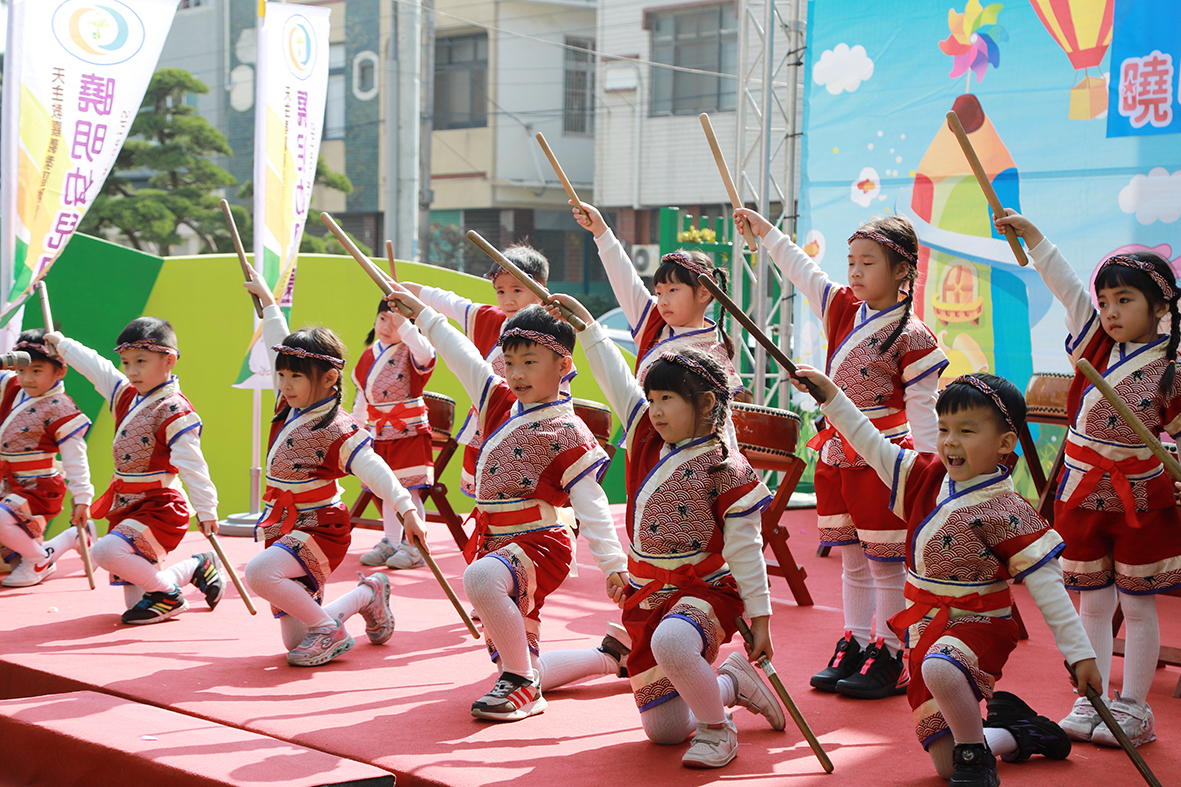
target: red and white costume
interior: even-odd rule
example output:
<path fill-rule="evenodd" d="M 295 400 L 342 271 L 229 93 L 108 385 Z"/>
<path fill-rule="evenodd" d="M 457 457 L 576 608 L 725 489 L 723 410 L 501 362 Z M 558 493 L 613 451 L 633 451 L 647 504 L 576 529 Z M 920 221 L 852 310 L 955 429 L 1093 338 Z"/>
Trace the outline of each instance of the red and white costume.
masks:
<path fill-rule="evenodd" d="M 340 498 L 342 490 L 336 479 L 354 474 L 385 503 L 403 515 L 415 509 L 409 495 L 374 449 L 372 436 L 341 408 L 326 426 L 314 428 L 336 405 L 335 395 L 302 410 L 291 408 L 282 422 L 272 423 L 267 455 L 265 505 L 256 532 L 256 539 L 264 540 L 267 548 L 278 546 L 293 555 L 306 573 L 298 579 L 318 603 L 322 604 L 326 579 L 342 563 L 351 542 L 351 523 L 349 511 Z M 264 309 L 263 338 L 268 348 L 281 343 L 288 334 L 286 319 L 277 305 Z M 285 398 L 278 396 L 276 414 L 288 407 Z M 276 618 L 286 611 L 272 607 Z M 270 351 L 273 369 L 277 352 Z"/>
<path fill-rule="evenodd" d="M 194 512 L 200 521 L 217 521 L 217 495 L 200 447 L 201 419 L 182 392 L 176 376 L 142 396 L 110 361 L 76 341 L 64 338 L 57 345 L 62 359 L 91 382 L 107 402 L 116 426 L 113 444 L 114 476 L 105 493 L 92 503 L 91 514 L 95 519 L 106 518 L 110 523 L 110 533 L 127 541 L 138 555 L 158 566 L 167 554 L 177 547 L 185 535 Z"/>
<path fill-rule="evenodd" d="M 571 397 L 564 393 L 554 402 L 524 405 L 517 401 L 505 380 L 468 340 L 448 325 L 445 317 L 427 308 L 417 318 L 417 326 L 433 344 L 475 403 L 479 427 L 485 436 L 479 450 L 476 471 L 475 529 L 465 554 L 469 562 L 489 556 L 504 563 L 515 579 L 515 601 L 524 620 L 528 649 L 537 656 L 540 642 L 540 611 L 547 596 L 559 587 L 569 572 L 572 559 L 572 544 L 569 531 L 559 522 L 557 509 L 572 504 L 581 534 L 586 536 L 592 557 L 606 576 L 626 569 L 626 560 L 620 547 L 606 497 L 598 482 L 609 461 L 586 424 L 575 414 Z M 486 631 L 488 650 L 495 660 L 499 651 Z"/>
<path fill-rule="evenodd" d="M 433 453 L 431 445 L 431 430 L 423 390 L 435 367 L 435 351 L 421 336 L 413 324 L 406 321 L 399 328 L 399 344 L 386 345 L 379 341 L 365 350 L 353 370 L 352 380 L 356 388 L 353 417 L 368 428 L 374 440 L 374 449 L 394 471 L 401 485 L 407 490 L 430 488 L 434 484 Z"/>
<path fill-rule="evenodd" d="M 731 451 L 728 465 L 712 473 L 708 471 L 722 460 L 722 452 L 713 435 L 669 445 L 658 435 L 647 416 L 647 398 L 600 324 L 594 322 L 579 336 L 588 360 L 611 405 L 624 421 L 628 502 L 626 525 L 630 543 L 628 565 L 631 587 L 623 618 L 633 643 L 627 666 L 637 706 L 642 713 L 679 695 L 656 661 L 650 648 L 652 634 L 661 621 L 672 615 L 689 621 L 701 634 L 702 656 L 711 663 L 736 630 L 733 621 L 738 614 L 756 617 L 772 614 L 763 552 L 761 513 L 772 497 L 741 453 Z"/>
<path fill-rule="evenodd" d="M 505 372 L 503 352 L 498 342 L 508 316 L 497 306 L 476 303 L 448 291 L 424 285 L 418 297 L 427 307 L 458 323 L 462 332 L 479 351 L 483 359 L 492 366 L 494 374 L 503 377 Z M 476 461 L 483 437 L 475 403 L 474 402 L 457 436 L 457 442 L 465 446 L 461 476 L 461 491 L 470 497 L 476 497 L 475 487 Z M 573 368 L 563 381 L 560 390 L 562 395 L 570 395 L 570 382 L 578 372 Z"/>
<path fill-rule="evenodd" d="M 960 482 L 951 481 L 938 455 L 915 452 L 888 441 L 843 393 L 821 407 L 862 458 L 890 488 L 890 509 L 907 523 L 907 608 L 890 622 L 910 648 L 910 682 L 907 694 L 914 716 L 916 733 L 924 748 L 950 731 L 922 678 L 922 660 L 934 658 L 950 660 L 964 673 L 980 701 L 992 698 L 993 687 L 1017 641 L 1017 627 L 1011 617 L 1010 579 L 1023 579 L 1051 629 L 1059 649 L 1070 664 L 1095 657 L 1074 607 L 1062 584 L 1057 557 L 1063 548 L 1062 539 L 1015 490 L 1007 468 Z"/>
<path fill-rule="evenodd" d="M 914 314 L 884 356 L 878 349 L 896 328 L 905 306 L 900 303 L 877 313 L 855 297 L 850 287 L 837 285 L 787 236 L 773 227 L 762 242 L 783 273 L 805 297 L 812 310 L 821 321 L 828 343 L 826 373 L 876 426 L 885 438 L 904 446 L 933 452 L 937 430 L 934 403 L 939 375 L 948 362 L 930 330 Z M 888 490 L 835 429 L 825 428 L 808 444 L 821 452 L 816 470 L 817 512 L 822 546 L 840 546 L 861 543 L 868 558 L 880 561 L 903 561 L 905 524 L 889 512 Z"/>
<path fill-rule="evenodd" d="M 1063 563 L 1067 587 L 1084 590 L 1116 585 L 1122 593 L 1155 594 L 1181 585 L 1181 523 L 1169 474 L 1102 395 L 1079 372 L 1074 379 L 1067 399 L 1072 421 L 1067 433 L 1064 467 L 1056 489 L 1055 526 L 1066 542 Z M 1066 306 L 1067 348 L 1072 364 L 1085 357 L 1154 434 L 1165 432 L 1181 438 L 1181 374 L 1168 394 L 1161 393 L 1160 381 L 1166 366 L 1167 334 L 1148 344 L 1117 343 L 1104 331 L 1088 290 L 1056 247 L 1045 239 L 1029 254 L 1056 298 Z"/>

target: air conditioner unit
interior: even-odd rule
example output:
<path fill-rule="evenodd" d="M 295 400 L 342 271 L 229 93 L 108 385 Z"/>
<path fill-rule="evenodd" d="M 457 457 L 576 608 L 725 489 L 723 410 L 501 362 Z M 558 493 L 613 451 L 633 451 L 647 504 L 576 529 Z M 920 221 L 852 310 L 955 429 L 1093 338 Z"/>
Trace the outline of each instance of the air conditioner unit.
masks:
<path fill-rule="evenodd" d="M 643 277 L 652 276 L 660 264 L 660 244 L 638 244 L 633 246 L 631 257 L 638 274 Z"/>

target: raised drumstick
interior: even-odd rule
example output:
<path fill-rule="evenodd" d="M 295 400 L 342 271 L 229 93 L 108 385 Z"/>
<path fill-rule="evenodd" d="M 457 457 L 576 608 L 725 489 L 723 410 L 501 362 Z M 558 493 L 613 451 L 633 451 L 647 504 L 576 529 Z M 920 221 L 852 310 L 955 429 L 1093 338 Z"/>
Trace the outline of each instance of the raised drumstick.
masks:
<path fill-rule="evenodd" d="M 508 259 L 495 247 L 474 230 L 469 230 L 466 234 L 468 239 L 536 295 L 544 302 L 550 302 L 552 296 L 549 292 Z M 564 319 L 568 322 L 578 331 L 584 330 L 586 326 L 584 322 L 559 303 L 558 305 Z"/>
<path fill-rule="evenodd" d="M 577 194 L 574 188 L 552 150 L 548 144 L 543 134 L 539 132 L 535 136 L 551 164 L 570 199 L 576 207 L 582 210 L 582 203 Z"/>
<path fill-rule="evenodd" d="M 246 257 L 244 248 L 227 200 L 223 199 L 219 203 L 231 235 L 232 241 L 245 277 L 248 281 L 255 272 Z M 261 319 L 263 315 L 263 307 L 258 296 L 251 294 L 257 316 Z"/>
<path fill-rule="evenodd" d="M 741 200 L 724 157 L 721 151 L 708 114 L 702 113 L 699 118 L 733 207 L 736 209 L 744 206 Z M 757 239 L 747 223 L 744 237 L 748 248 L 751 253 L 757 253 Z"/>
<path fill-rule="evenodd" d="M 385 274 L 362 253 L 334 219 L 326 212 L 322 212 L 319 217 L 341 244 L 377 285 L 385 295 L 394 294 L 394 289 L 390 286 L 391 278 Z M 411 310 L 399 301 L 395 301 L 400 312 L 407 317 L 411 316 Z"/>

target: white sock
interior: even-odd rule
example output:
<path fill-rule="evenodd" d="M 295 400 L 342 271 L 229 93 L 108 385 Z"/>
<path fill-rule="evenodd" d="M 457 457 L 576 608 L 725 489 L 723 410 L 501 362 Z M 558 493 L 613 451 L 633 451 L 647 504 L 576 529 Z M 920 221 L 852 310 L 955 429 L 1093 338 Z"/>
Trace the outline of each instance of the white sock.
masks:
<path fill-rule="evenodd" d="M 513 598 L 514 578 L 506 565 L 495 557 L 485 556 L 471 563 L 464 572 L 463 578 L 465 593 L 479 615 L 487 636 L 495 645 L 500 661 L 502 671 L 528 677 L 532 675 L 532 665 L 523 616 Z"/>
<path fill-rule="evenodd" d="M 54 537 L 44 542 L 43 546 L 48 553 L 48 559 L 52 562 L 56 562 L 70 549 L 77 543 L 78 533 L 76 527 L 70 526 Z"/>
<path fill-rule="evenodd" d="M 192 580 L 200 560 L 196 557 L 189 557 L 174 564 L 164 569 L 161 573 L 171 578 L 172 582 L 179 587 L 183 587 L 189 584 Z"/>
<path fill-rule="evenodd" d="M 302 623 L 307 628 L 334 625 L 334 621 L 327 611 L 312 598 L 304 584 L 295 581 L 294 577 L 304 577 L 306 573 L 301 563 L 288 551 L 278 546 L 273 546 L 266 549 L 247 564 L 245 571 L 245 582 L 255 594 Z M 283 629 L 285 644 L 288 640 L 288 628 L 293 624 L 287 623 Z M 304 636 L 300 635 L 296 645 Z"/>
<path fill-rule="evenodd" d="M 640 713 L 643 730 L 647 738 L 654 743 L 662 745 L 679 745 L 697 730 L 697 722 L 682 697 L 676 697 Z"/>
<path fill-rule="evenodd" d="M 904 609 L 905 601 L 903 593 L 906 577 L 905 563 L 898 561 L 889 562 L 884 561 L 868 560 L 869 566 L 876 592 L 876 608 L 875 637 L 881 637 L 894 654 L 901 649 L 901 642 L 888 625 L 889 619 Z"/>
<path fill-rule="evenodd" d="M 984 728 L 984 734 L 985 740 L 990 750 L 995 756 L 999 758 L 1004 755 L 1016 752 L 1018 748 L 1017 740 L 1006 728 Z"/>
<path fill-rule="evenodd" d="M 1145 702 L 1150 691 L 1160 652 L 1160 637 L 1156 595 L 1136 595 L 1121 593 L 1120 604 L 1124 610 L 1126 631 L 1124 671 L 1121 693 L 1122 698 Z"/>
<path fill-rule="evenodd" d="M 396 549 L 402 540 L 403 528 L 397 516 L 395 508 L 391 505 L 383 503 L 382 512 L 383 538 Z"/>
<path fill-rule="evenodd" d="M 1110 678 L 1113 655 L 1113 642 L 1112 621 L 1118 602 L 1116 588 L 1112 586 L 1104 588 L 1080 592 L 1079 614 L 1085 631 L 1096 654 L 1097 665 L 1102 677 L 1105 696 L 1110 697 Z"/>
<path fill-rule="evenodd" d="M 375 592 L 372 586 L 368 584 L 360 584 L 323 608 L 331 617 L 344 621 L 355 615 L 359 614 L 361 610 L 375 599 Z"/>
<path fill-rule="evenodd" d="M 651 647 L 655 659 L 685 702 L 697 722 L 709 724 L 723 723 L 726 719 L 718 677 L 712 667 L 701 655 L 703 643 L 701 635 L 697 628 L 682 618 L 666 617 L 657 627 L 652 636 Z"/>
<path fill-rule="evenodd" d="M 983 723 L 980 705 L 964 673 L 951 661 L 941 658 L 925 658 L 922 663 L 922 678 L 935 700 L 941 713 L 946 721 L 956 744 L 981 744 L 985 742 Z"/>
<path fill-rule="evenodd" d="M 618 674 L 619 664 L 612 657 L 596 649 L 568 650 L 550 651 L 542 654 L 539 663 L 541 686 L 543 692 L 587 677 Z"/>
<path fill-rule="evenodd" d="M 42 561 L 47 557 L 47 553 L 42 543 L 28 534 L 23 528 L 16 524 L 12 516 L 6 511 L 0 510 L 0 543 L 21 555 L 24 560 Z"/>
<path fill-rule="evenodd" d="M 873 622 L 876 599 L 875 586 L 868 560 L 860 544 L 851 544 L 840 547 L 842 563 L 842 596 L 844 611 L 844 625 L 864 648 L 871 640 L 871 627 Z"/>
<path fill-rule="evenodd" d="M 141 589 L 143 593 L 162 592 L 171 592 L 179 590 L 179 584 L 171 572 L 159 572 L 154 565 L 137 553 L 129 542 L 116 534 L 108 534 L 97 541 L 92 548 L 91 555 L 93 563 Z"/>

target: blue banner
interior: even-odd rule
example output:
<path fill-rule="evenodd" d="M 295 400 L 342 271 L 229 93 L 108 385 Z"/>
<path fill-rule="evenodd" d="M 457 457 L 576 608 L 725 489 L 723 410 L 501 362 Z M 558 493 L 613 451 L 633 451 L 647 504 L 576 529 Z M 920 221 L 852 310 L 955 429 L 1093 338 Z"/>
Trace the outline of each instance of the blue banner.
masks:
<path fill-rule="evenodd" d="M 1155 135 L 1181 133 L 1181 4 L 1177 0 L 1116 0 L 1114 36 L 1111 48 L 1109 99 L 1111 109 L 1107 118 L 1107 137 Z"/>

